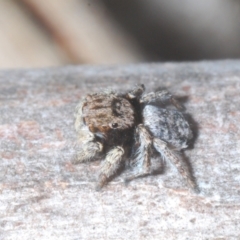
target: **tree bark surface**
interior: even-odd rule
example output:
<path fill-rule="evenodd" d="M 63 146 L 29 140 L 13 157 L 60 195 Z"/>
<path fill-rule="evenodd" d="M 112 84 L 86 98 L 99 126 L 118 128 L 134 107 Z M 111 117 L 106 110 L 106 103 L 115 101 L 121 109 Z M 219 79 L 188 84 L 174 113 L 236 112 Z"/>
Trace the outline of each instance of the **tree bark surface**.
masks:
<path fill-rule="evenodd" d="M 227 60 L 210 62 L 149 64 L 118 66 L 70 66 L 61 68 L 5 71 L 0 71 L 0 219 L 0 239 L 144 239 L 240 239 L 240 60 Z M 180 99 L 191 117 L 195 138 L 191 148 L 185 151 L 200 190 L 200 194 L 192 193 L 174 167 L 166 162 L 164 173 L 135 180 L 125 187 L 123 180 L 129 170 L 124 170 L 99 192 L 94 190 L 101 160 L 77 165 L 73 163 L 75 154 L 77 134 L 74 129 L 74 109 L 81 98 L 89 93 L 110 89 L 122 92 L 130 89 L 137 83 L 145 84 L 147 91 L 166 88 Z"/>

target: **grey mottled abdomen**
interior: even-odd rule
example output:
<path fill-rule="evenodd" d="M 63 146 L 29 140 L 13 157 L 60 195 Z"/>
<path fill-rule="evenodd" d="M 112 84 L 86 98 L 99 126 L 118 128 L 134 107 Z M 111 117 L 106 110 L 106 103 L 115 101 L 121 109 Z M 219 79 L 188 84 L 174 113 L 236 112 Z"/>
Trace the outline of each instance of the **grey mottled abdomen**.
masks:
<path fill-rule="evenodd" d="M 158 107 L 150 105 L 145 105 L 143 112 L 143 123 L 149 130 L 154 137 L 159 138 L 169 143 L 178 149 L 182 149 L 188 147 L 188 142 L 192 137 L 192 132 L 188 123 L 181 112 L 176 110 L 170 109 L 165 109 Z"/>

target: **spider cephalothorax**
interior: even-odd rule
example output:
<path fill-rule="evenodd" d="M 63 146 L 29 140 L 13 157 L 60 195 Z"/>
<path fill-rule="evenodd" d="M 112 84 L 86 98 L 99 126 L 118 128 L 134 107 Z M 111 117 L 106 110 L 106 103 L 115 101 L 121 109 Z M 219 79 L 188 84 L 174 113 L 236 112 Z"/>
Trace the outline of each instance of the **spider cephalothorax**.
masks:
<path fill-rule="evenodd" d="M 129 181 L 135 178 L 147 175 L 152 173 L 151 162 L 152 151 L 157 151 L 161 157 L 172 162 L 177 168 L 179 172 L 192 188 L 196 189 L 196 186 L 191 176 L 186 164 L 179 155 L 176 155 L 176 150 L 179 151 L 187 147 L 189 142 L 192 138 L 192 132 L 189 125 L 181 111 L 181 107 L 173 96 L 165 90 L 143 94 L 144 90 L 144 85 L 139 85 L 134 89 L 124 94 L 118 94 L 113 92 L 107 93 L 96 93 L 87 95 L 79 104 L 76 109 L 76 118 L 75 127 L 79 137 L 79 141 L 83 148 L 77 154 L 77 160 L 80 162 L 92 160 L 100 154 L 105 154 L 106 156 L 102 164 L 97 188 L 100 189 L 128 158 L 132 159 L 137 170 L 125 180 Z M 168 105 L 174 105 L 176 109 L 168 108 Z"/>

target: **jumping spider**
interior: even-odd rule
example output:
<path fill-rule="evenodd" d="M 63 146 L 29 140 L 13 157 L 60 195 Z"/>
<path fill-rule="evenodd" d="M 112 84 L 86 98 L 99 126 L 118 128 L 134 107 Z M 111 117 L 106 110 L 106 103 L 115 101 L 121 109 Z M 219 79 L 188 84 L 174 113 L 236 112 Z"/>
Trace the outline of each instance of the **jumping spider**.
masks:
<path fill-rule="evenodd" d="M 96 93 L 87 95 L 85 99 L 79 103 L 76 109 L 76 118 L 75 127 L 78 134 L 78 140 L 82 145 L 82 149 L 77 154 L 77 161 L 82 162 L 92 160 L 100 154 L 107 154 L 103 162 L 101 167 L 97 189 L 101 189 L 120 167 L 122 164 L 126 163 L 128 158 L 133 162 L 137 170 L 125 180 L 129 181 L 135 178 L 148 175 L 152 173 L 151 162 L 151 158 L 154 153 L 158 152 L 162 159 L 168 160 L 174 164 L 179 172 L 191 188 L 197 190 L 197 187 L 193 179 L 185 162 L 176 151 L 180 151 L 188 146 L 188 142 L 192 139 L 192 132 L 187 121 L 181 112 L 181 106 L 173 96 L 165 90 L 143 94 L 145 89 L 144 85 L 138 85 L 136 88 L 124 94 L 119 94 L 114 92 L 106 93 Z M 175 108 L 169 108 L 172 104 Z"/>

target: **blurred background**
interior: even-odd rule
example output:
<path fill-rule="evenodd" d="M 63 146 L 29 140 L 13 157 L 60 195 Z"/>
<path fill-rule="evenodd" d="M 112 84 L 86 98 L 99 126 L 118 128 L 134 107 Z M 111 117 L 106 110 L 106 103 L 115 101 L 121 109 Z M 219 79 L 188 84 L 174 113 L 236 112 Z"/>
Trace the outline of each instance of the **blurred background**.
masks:
<path fill-rule="evenodd" d="M 185 0 L 135 0 L 125 1 L 101 0 L 0 0 L 0 68 L 24 68 L 57 66 L 69 64 L 114 64 L 165 61 L 187 61 L 213 59 L 240 58 L 240 0 L 203 0 L 199 1 Z"/>

